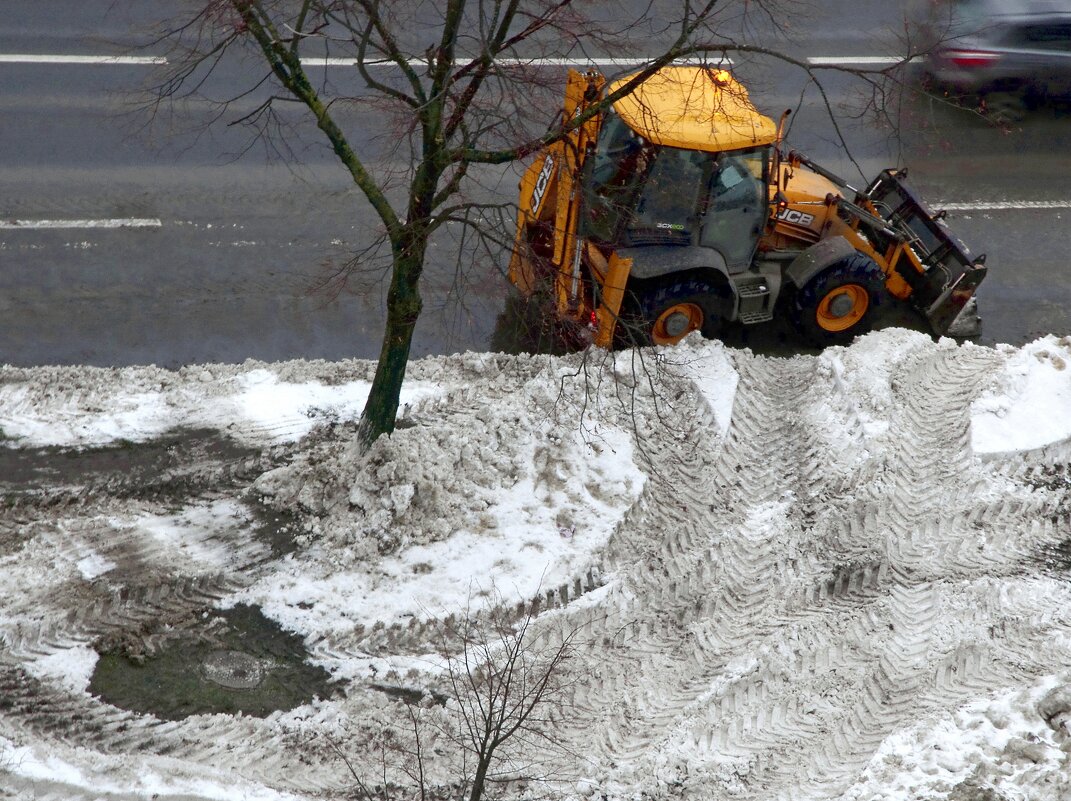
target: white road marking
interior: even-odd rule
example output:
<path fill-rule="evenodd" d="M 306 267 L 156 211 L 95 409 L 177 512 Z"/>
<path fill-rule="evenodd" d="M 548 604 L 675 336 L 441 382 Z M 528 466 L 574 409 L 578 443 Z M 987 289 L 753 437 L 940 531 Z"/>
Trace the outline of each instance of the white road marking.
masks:
<path fill-rule="evenodd" d="M 0 54 L 0 63 L 76 64 L 149 65 L 168 64 L 167 58 L 162 56 L 113 56 L 91 55 L 25 54 Z M 641 57 L 623 58 L 597 57 L 592 58 L 573 57 L 569 58 L 505 58 L 496 60 L 504 66 L 564 66 L 589 65 L 603 67 L 629 66 L 646 63 L 649 59 Z M 807 62 L 816 66 L 843 65 L 891 65 L 903 60 L 896 57 L 868 56 L 830 56 L 826 57 L 808 57 Z M 357 65 L 357 59 L 337 57 L 309 57 L 301 59 L 304 65 L 314 67 L 352 67 Z M 369 67 L 395 66 L 395 62 L 383 59 L 366 61 Z M 700 59 L 682 59 L 675 63 L 684 64 L 696 64 L 707 63 Z M 408 62 L 415 65 L 426 65 L 426 60 L 419 59 Z M 732 59 L 720 59 L 717 63 L 731 65 Z"/>
<path fill-rule="evenodd" d="M 815 66 L 844 65 L 859 65 L 870 66 L 891 65 L 903 62 L 903 58 L 896 57 L 874 56 L 831 56 L 829 57 L 810 57 L 806 59 L 808 63 Z"/>
<path fill-rule="evenodd" d="M 52 64 L 104 64 L 127 65 L 159 65 L 168 63 L 166 57 L 154 56 L 114 56 L 31 54 L 0 54 L 0 63 L 29 63 Z"/>
<path fill-rule="evenodd" d="M 33 54 L 0 54 L 0 63 L 81 64 L 159 65 L 168 63 L 167 58 L 160 56 L 112 56 Z M 129 219 L 46 220 L 0 220 L 0 229 L 134 228 L 161 227 L 160 219 Z M 507 66 L 586 66 L 607 67 L 630 66 L 646 63 L 649 59 L 641 58 L 513 58 L 497 59 L 498 63 Z M 1071 209 L 1071 200 L 1050 201 L 1011 201 L 932 204 L 936 208 L 951 211 L 991 211 Z M 880 66 L 899 63 L 902 59 L 889 56 L 827 56 L 823 57 L 807 57 L 807 62 L 813 66 L 850 65 Z M 328 58 L 302 58 L 303 65 L 314 67 L 355 67 L 358 59 L 336 57 Z M 387 60 L 366 61 L 368 67 L 396 66 L 394 61 Z M 675 63 L 695 64 L 710 63 L 695 59 L 684 59 Z M 732 59 L 720 59 L 718 64 L 731 65 Z M 409 64 L 426 65 L 425 60 L 413 60 Z"/>
<path fill-rule="evenodd" d="M 116 218 L 114 219 L 73 219 L 33 220 L 0 220 L 0 229 L 78 229 L 101 228 L 153 228 L 162 226 L 161 220 L 157 218 Z"/>
<path fill-rule="evenodd" d="M 531 66 L 535 67 L 550 66 L 632 66 L 646 63 L 650 60 L 642 57 L 630 58 L 578 58 L 498 58 L 495 62 L 503 66 Z M 352 67 L 357 66 L 357 59 L 337 57 L 327 58 L 307 57 L 302 59 L 303 66 L 316 67 L 333 67 L 337 66 Z M 365 61 L 367 67 L 390 67 L 397 66 L 394 61 L 378 59 Z M 682 59 L 673 63 L 680 64 L 692 64 L 696 65 L 715 62 L 695 59 Z M 426 59 L 408 60 L 409 65 L 426 66 Z M 729 59 L 720 59 L 715 63 L 728 65 L 732 63 Z"/>
<path fill-rule="evenodd" d="M 1071 209 L 1071 200 L 1054 200 L 1050 201 L 1009 201 L 953 203 L 931 203 L 931 207 L 937 210 L 956 211 L 990 211 Z"/>
<path fill-rule="evenodd" d="M 161 228 L 163 224 L 159 218 L 113 218 L 111 219 L 70 219 L 0 220 L 0 230 L 31 230 L 147 228 Z M 1029 210 L 1052 210 L 1071 209 L 1071 200 L 1055 200 L 1037 201 L 1021 200 L 1023 201 L 967 202 L 935 202 L 930 204 L 932 209 L 953 212 L 975 212 Z M 238 243 L 230 243 L 238 246 L 257 244 L 245 241 Z"/>

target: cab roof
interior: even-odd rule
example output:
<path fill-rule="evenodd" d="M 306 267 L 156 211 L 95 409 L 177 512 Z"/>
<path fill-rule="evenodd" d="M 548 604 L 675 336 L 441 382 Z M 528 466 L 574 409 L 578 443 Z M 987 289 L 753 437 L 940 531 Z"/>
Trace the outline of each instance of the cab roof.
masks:
<path fill-rule="evenodd" d="M 662 68 L 642 83 L 629 95 L 614 103 L 613 108 L 628 126 L 652 143 L 685 149 L 717 152 L 741 149 L 774 143 L 777 131 L 775 123 L 756 109 L 749 99 L 746 89 L 725 70 L 692 66 L 672 66 Z M 626 77 L 611 84 L 608 91 L 612 92 L 630 79 Z"/>

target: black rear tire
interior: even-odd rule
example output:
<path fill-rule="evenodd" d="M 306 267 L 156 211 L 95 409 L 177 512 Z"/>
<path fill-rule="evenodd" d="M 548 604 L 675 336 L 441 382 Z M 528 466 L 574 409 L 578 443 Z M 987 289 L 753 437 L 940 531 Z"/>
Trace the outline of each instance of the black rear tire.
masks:
<path fill-rule="evenodd" d="M 795 296 L 795 324 L 805 338 L 818 345 L 847 344 L 858 335 L 869 331 L 875 310 L 885 299 L 885 276 L 875 262 L 865 255 L 857 253 L 836 263 L 812 278 Z"/>

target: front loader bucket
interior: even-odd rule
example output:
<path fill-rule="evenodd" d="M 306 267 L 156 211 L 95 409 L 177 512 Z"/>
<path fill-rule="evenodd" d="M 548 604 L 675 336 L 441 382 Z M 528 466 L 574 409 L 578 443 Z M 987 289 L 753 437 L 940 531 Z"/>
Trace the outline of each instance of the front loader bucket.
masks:
<path fill-rule="evenodd" d="M 985 276 L 987 269 L 983 266 L 975 266 L 961 275 L 954 284 L 945 289 L 929 307 L 923 311 L 935 333 L 942 335 L 946 333 L 960 314 Z"/>
<path fill-rule="evenodd" d="M 944 212 L 934 214 L 906 182 L 906 171 L 884 170 L 863 193 L 888 224 L 905 237 L 908 245 L 924 267 L 921 273 L 905 258 L 896 264 L 896 271 L 912 289 L 911 299 L 915 306 L 926 315 L 935 333 L 944 335 L 986 275 L 985 256 L 973 257 L 966 245 L 951 232 L 944 221 Z"/>

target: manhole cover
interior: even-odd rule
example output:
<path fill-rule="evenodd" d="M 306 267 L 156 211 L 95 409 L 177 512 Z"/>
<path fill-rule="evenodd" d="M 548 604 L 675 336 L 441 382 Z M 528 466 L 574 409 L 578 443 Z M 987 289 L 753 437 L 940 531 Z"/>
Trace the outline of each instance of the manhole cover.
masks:
<path fill-rule="evenodd" d="M 244 652 L 232 650 L 218 650 L 209 654 L 202 664 L 202 674 L 206 679 L 224 687 L 238 689 L 250 689 L 258 686 L 263 679 L 267 666 L 260 660 Z"/>

